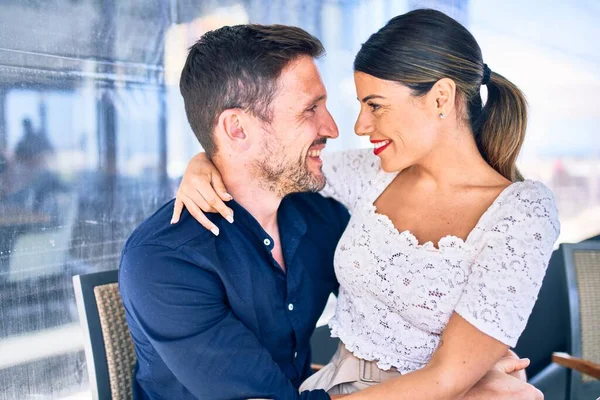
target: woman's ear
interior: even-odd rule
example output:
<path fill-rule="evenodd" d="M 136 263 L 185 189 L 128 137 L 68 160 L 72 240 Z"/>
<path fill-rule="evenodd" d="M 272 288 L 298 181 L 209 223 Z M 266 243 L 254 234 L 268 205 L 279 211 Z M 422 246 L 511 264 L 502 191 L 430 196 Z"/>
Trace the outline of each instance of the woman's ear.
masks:
<path fill-rule="evenodd" d="M 438 117 L 443 119 L 454 111 L 455 106 L 456 88 L 456 84 L 452 79 L 446 78 L 442 78 L 435 83 L 430 93 L 433 95 L 435 102 L 434 101 L 435 112 Z"/>

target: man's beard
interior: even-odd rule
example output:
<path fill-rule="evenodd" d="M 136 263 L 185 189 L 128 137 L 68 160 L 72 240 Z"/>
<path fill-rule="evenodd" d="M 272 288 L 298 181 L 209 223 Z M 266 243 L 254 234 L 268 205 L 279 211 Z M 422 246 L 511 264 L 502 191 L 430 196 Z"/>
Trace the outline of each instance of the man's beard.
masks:
<path fill-rule="evenodd" d="M 254 163 L 254 170 L 255 176 L 263 189 L 271 191 L 282 197 L 290 193 L 305 192 L 317 192 L 322 190 L 326 183 L 323 174 L 315 174 L 310 171 L 307 164 L 308 155 L 300 155 L 295 162 L 289 161 L 285 158 L 283 149 L 273 149 L 267 140 L 263 148 L 264 157 Z M 325 143 L 327 139 L 322 139 L 314 142 L 311 146 L 317 144 Z"/>

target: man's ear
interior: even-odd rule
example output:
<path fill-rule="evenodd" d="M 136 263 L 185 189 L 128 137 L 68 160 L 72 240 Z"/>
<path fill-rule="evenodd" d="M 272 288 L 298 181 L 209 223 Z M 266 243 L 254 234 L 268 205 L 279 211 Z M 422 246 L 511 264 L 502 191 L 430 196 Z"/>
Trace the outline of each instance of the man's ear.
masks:
<path fill-rule="evenodd" d="M 215 140 L 223 144 L 235 152 L 238 151 L 245 151 L 249 149 L 251 145 L 247 130 L 248 116 L 242 109 L 228 109 L 220 113 L 214 135 L 219 137 L 217 140 L 216 136 Z"/>
<path fill-rule="evenodd" d="M 234 141 L 244 141 L 247 137 L 242 123 L 243 117 L 243 111 L 240 109 L 227 109 L 222 112 L 219 117 L 217 125 L 223 133 L 227 136 L 229 140 Z"/>
<path fill-rule="evenodd" d="M 433 101 L 434 110 L 436 117 L 443 118 L 453 113 L 455 107 L 456 87 L 454 80 L 447 78 L 442 78 L 436 82 L 429 93 L 433 97 L 434 103 Z"/>

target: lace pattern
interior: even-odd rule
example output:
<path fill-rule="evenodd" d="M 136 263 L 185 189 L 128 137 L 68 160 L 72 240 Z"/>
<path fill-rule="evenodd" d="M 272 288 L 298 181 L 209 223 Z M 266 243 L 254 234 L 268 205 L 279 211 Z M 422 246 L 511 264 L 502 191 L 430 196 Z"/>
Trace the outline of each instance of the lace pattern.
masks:
<path fill-rule="evenodd" d="M 513 184 L 504 190 L 484 214 L 466 240 L 452 236 L 443 237 L 436 248 L 431 242 L 420 244 L 409 231 L 399 232 L 388 217 L 376 212 L 373 202 L 396 175 L 379 171 L 378 159 L 365 149 L 338 154 L 324 161 L 325 174 L 330 181 L 324 193 L 334 197 L 350 208 L 352 215 L 349 224 L 338 245 L 334 261 L 340 288 L 336 312 L 330 323 L 333 335 L 339 337 L 355 356 L 369 360 L 377 360 L 381 369 L 397 368 L 404 373 L 420 369 L 428 362 L 438 345 L 440 337 L 452 314 L 456 312 L 480 330 L 510 346 L 514 346 L 525 326 L 538 294 L 559 229 L 557 212 L 552 192 L 541 183 L 530 180 Z"/>

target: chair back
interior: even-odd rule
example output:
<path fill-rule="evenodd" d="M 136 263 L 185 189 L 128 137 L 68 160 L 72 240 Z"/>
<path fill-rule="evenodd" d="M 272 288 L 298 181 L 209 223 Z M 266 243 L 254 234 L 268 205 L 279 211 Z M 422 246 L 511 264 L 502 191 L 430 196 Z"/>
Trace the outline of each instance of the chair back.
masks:
<path fill-rule="evenodd" d="M 325 325 L 316 328 L 310 340 L 312 355 L 312 363 L 317 364 L 324 365 L 328 364 L 332 357 L 335 353 L 339 344 L 340 339 L 331 337 L 329 326 Z"/>
<path fill-rule="evenodd" d="M 531 362 L 527 370 L 527 374 L 531 379 L 552 364 L 551 356 L 553 352 L 569 352 L 568 344 L 569 330 L 569 314 L 567 284 L 565 273 L 563 249 L 561 245 L 552 255 L 537 299 L 527 324 L 515 348 L 515 352 L 521 357 L 529 358 Z"/>
<path fill-rule="evenodd" d="M 133 372 L 136 360 L 134 346 L 125 317 L 125 310 L 118 290 L 118 270 L 73 276 L 74 287 L 79 317 L 84 334 L 84 344 L 89 378 L 93 399 L 98 400 L 110 399 L 115 400 L 130 400 L 133 395 Z"/>
<path fill-rule="evenodd" d="M 591 240 L 575 244 L 564 244 L 565 269 L 569 293 L 570 321 L 570 351 L 572 356 L 600 364 L 600 241 Z M 595 396 L 600 395 L 600 381 L 571 369 L 570 374 L 570 399 L 587 398 L 595 392 Z"/>

